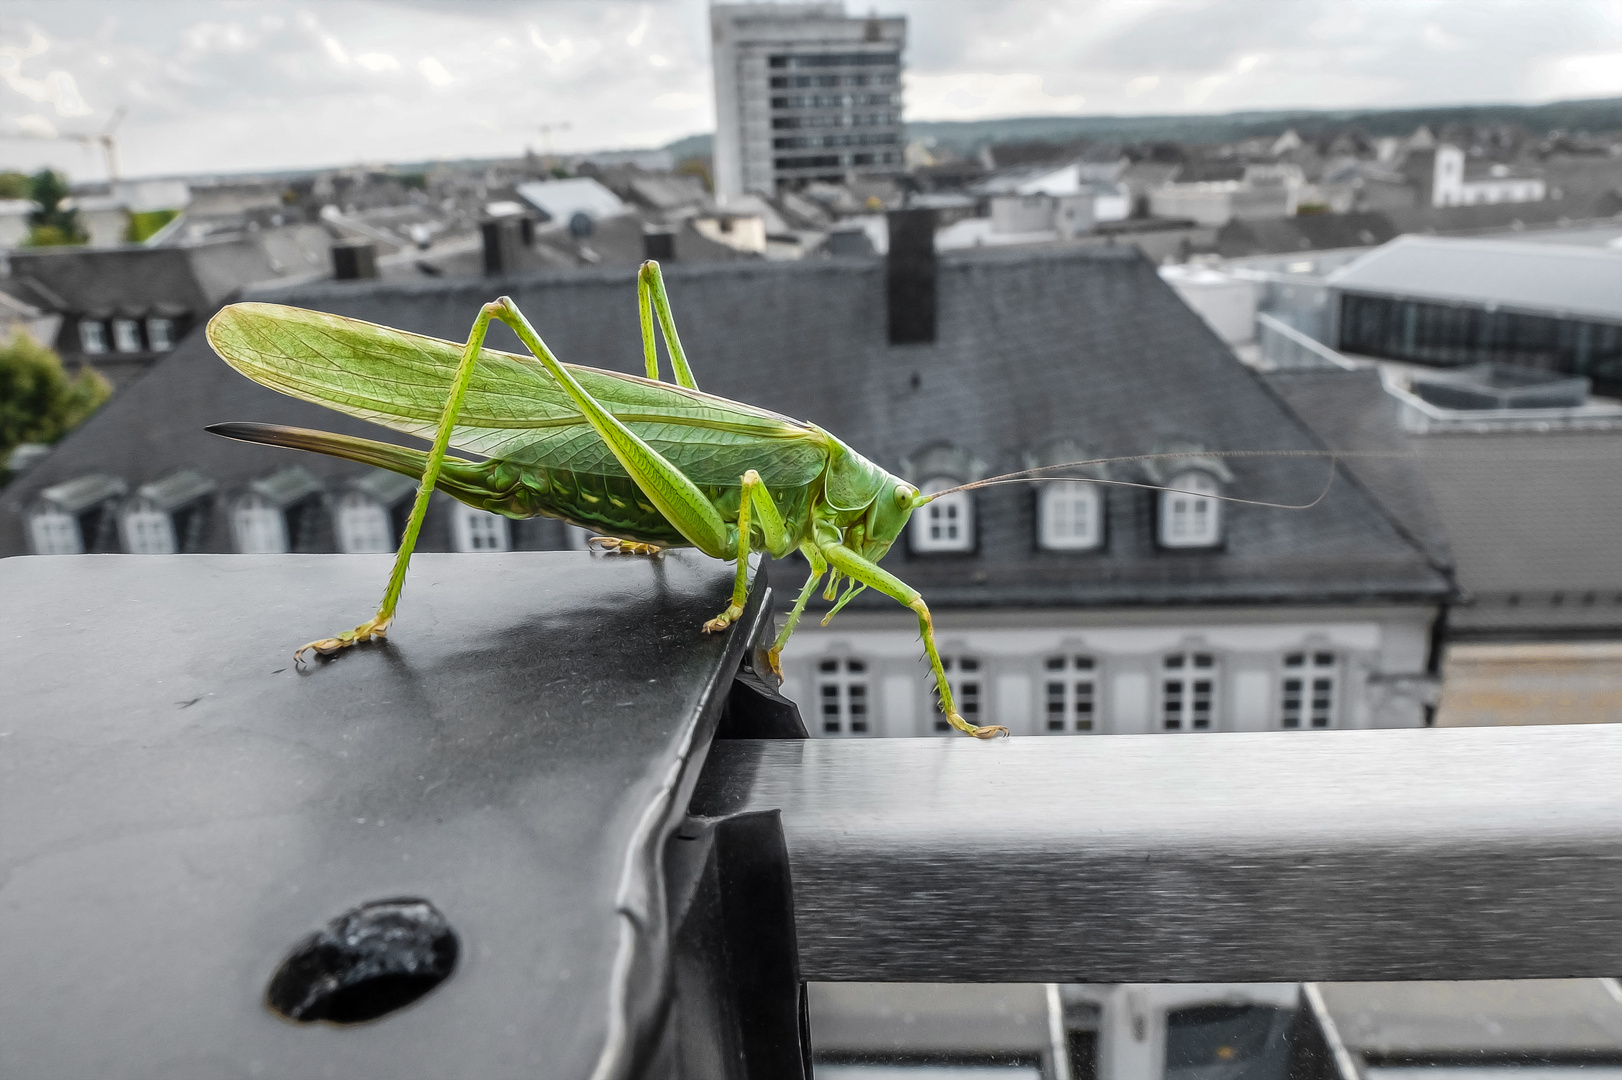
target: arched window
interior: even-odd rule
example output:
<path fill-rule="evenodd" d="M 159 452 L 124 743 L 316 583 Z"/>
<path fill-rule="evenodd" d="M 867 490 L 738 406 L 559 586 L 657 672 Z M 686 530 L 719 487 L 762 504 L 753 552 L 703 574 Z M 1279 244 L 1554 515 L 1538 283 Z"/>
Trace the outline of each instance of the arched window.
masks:
<path fill-rule="evenodd" d="M 391 518 L 388 509 L 361 491 L 345 491 L 338 497 L 336 509 L 337 540 L 341 552 L 348 553 L 393 553 L 395 546 Z"/>
<path fill-rule="evenodd" d="M 232 511 L 231 521 L 236 550 L 241 553 L 257 554 L 286 553 L 290 547 L 286 517 L 282 510 L 261 494 L 253 492 L 240 499 Z"/>
<path fill-rule="evenodd" d="M 1096 485 L 1072 481 L 1054 481 L 1043 485 L 1038 496 L 1039 540 L 1041 547 L 1050 550 L 1092 550 L 1099 546 L 1102 536 L 1102 497 Z"/>
<path fill-rule="evenodd" d="M 1219 541 L 1221 526 L 1221 503 L 1214 497 L 1220 493 L 1216 479 L 1202 470 L 1188 470 L 1173 476 L 1165 486 L 1171 490 L 1160 492 L 1159 543 L 1166 548 L 1196 548 L 1213 546 Z"/>
<path fill-rule="evenodd" d="M 453 531 L 456 550 L 463 552 L 502 552 L 511 550 L 509 523 L 505 517 L 457 502 L 454 506 Z"/>
<path fill-rule="evenodd" d="M 921 553 L 972 551 L 974 546 L 974 525 L 972 496 L 967 492 L 955 492 L 932 501 L 914 511 L 910 525 L 913 551 Z M 927 494 L 946 490 L 957 485 L 953 480 L 937 477 L 924 482 L 920 490 Z"/>

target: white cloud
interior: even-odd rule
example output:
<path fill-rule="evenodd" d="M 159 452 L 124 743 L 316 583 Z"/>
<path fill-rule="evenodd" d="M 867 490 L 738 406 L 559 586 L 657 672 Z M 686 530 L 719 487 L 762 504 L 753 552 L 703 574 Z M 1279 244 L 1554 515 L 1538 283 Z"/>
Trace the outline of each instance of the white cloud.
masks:
<path fill-rule="evenodd" d="M 640 48 L 644 37 L 649 27 L 649 15 L 645 8 L 641 13 L 640 19 L 636 26 L 626 38 L 626 44 L 632 48 Z"/>
<path fill-rule="evenodd" d="M 1085 107 L 1086 98 L 1079 94 L 1051 95 L 1045 90 L 1043 76 L 1026 73 L 970 73 L 939 75 L 908 72 L 904 75 L 906 116 L 916 120 L 967 120 L 1001 116 L 1058 115 L 1077 112 Z"/>
<path fill-rule="evenodd" d="M 361 53 L 354 57 L 355 62 L 364 69 L 375 72 L 389 72 L 399 70 L 401 66 L 398 60 L 393 56 L 385 53 L 375 52 Z"/>
<path fill-rule="evenodd" d="M 572 41 L 566 37 L 560 39 L 554 43 L 548 42 L 536 27 L 532 25 L 527 28 L 532 43 L 536 48 L 545 53 L 554 64 L 560 63 L 573 55 L 574 49 Z"/>
<path fill-rule="evenodd" d="M 430 84 L 437 88 L 442 88 L 450 85 L 454 80 L 450 74 L 439 60 L 430 56 L 420 59 L 417 66 L 419 71 Z"/>
<path fill-rule="evenodd" d="M 695 109 L 706 103 L 707 99 L 705 95 L 693 93 L 669 92 L 655 97 L 651 103 L 653 108 L 663 110 L 674 111 Z"/>
<path fill-rule="evenodd" d="M 1152 75 L 1140 76 L 1130 79 L 1126 85 L 1126 93 L 1128 97 L 1137 97 L 1154 90 L 1160 85 L 1160 76 Z"/>
<path fill-rule="evenodd" d="M 1622 95 L 1622 50 L 1571 55 L 1544 60 L 1537 65 L 1529 82 L 1537 95 L 1552 98 L 1574 98 Z"/>

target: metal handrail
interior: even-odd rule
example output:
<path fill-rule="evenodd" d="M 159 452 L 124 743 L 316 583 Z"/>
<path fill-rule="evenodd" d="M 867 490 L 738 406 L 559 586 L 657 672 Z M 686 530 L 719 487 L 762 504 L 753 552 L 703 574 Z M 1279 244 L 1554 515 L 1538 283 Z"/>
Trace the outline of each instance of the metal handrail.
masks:
<path fill-rule="evenodd" d="M 894 739 L 716 743 L 701 783 L 696 813 L 780 810 L 791 866 L 802 978 L 827 980 L 1089 982 L 1218 982 L 1521 978 L 1609 976 L 1622 969 L 1616 898 L 1622 894 L 1622 808 L 1614 763 L 1622 759 L 1622 724 L 1590 726 L 1248 733 L 963 741 Z"/>

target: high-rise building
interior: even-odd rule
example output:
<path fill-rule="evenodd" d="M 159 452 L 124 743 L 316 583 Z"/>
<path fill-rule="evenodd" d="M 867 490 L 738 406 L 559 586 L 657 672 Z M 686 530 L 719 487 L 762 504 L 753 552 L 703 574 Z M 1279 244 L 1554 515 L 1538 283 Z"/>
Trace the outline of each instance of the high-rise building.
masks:
<path fill-rule="evenodd" d="M 903 144 L 900 76 L 906 26 L 905 18 L 847 17 L 839 3 L 714 5 L 711 12 L 717 127 L 714 144 L 714 174 L 717 194 L 722 201 L 749 192 L 773 193 L 818 179 L 834 182 L 901 173 Z"/>

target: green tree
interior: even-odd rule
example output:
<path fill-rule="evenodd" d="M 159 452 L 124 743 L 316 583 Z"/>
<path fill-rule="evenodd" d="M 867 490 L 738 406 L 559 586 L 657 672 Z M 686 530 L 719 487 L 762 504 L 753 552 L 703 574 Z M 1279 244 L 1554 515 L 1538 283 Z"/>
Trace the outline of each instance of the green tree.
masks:
<path fill-rule="evenodd" d="M 30 188 L 30 180 L 25 174 L 15 171 L 0 172 L 0 199 L 23 199 L 31 197 Z"/>
<path fill-rule="evenodd" d="M 38 247 L 82 244 L 87 238 L 80 226 L 76 209 L 64 209 L 60 204 L 70 195 L 66 178 L 50 169 L 43 169 L 29 178 L 29 196 L 40 207 L 28 216 L 31 229 L 29 245 Z"/>
<path fill-rule="evenodd" d="M 17 332 L 0 349 L 0 475 L 6 458 L 19 443 L 54 443 L 95 411 L 112 393 L 106 380 L 88 366 L 71 379 L 66 373 L 56 352 Z"/>

